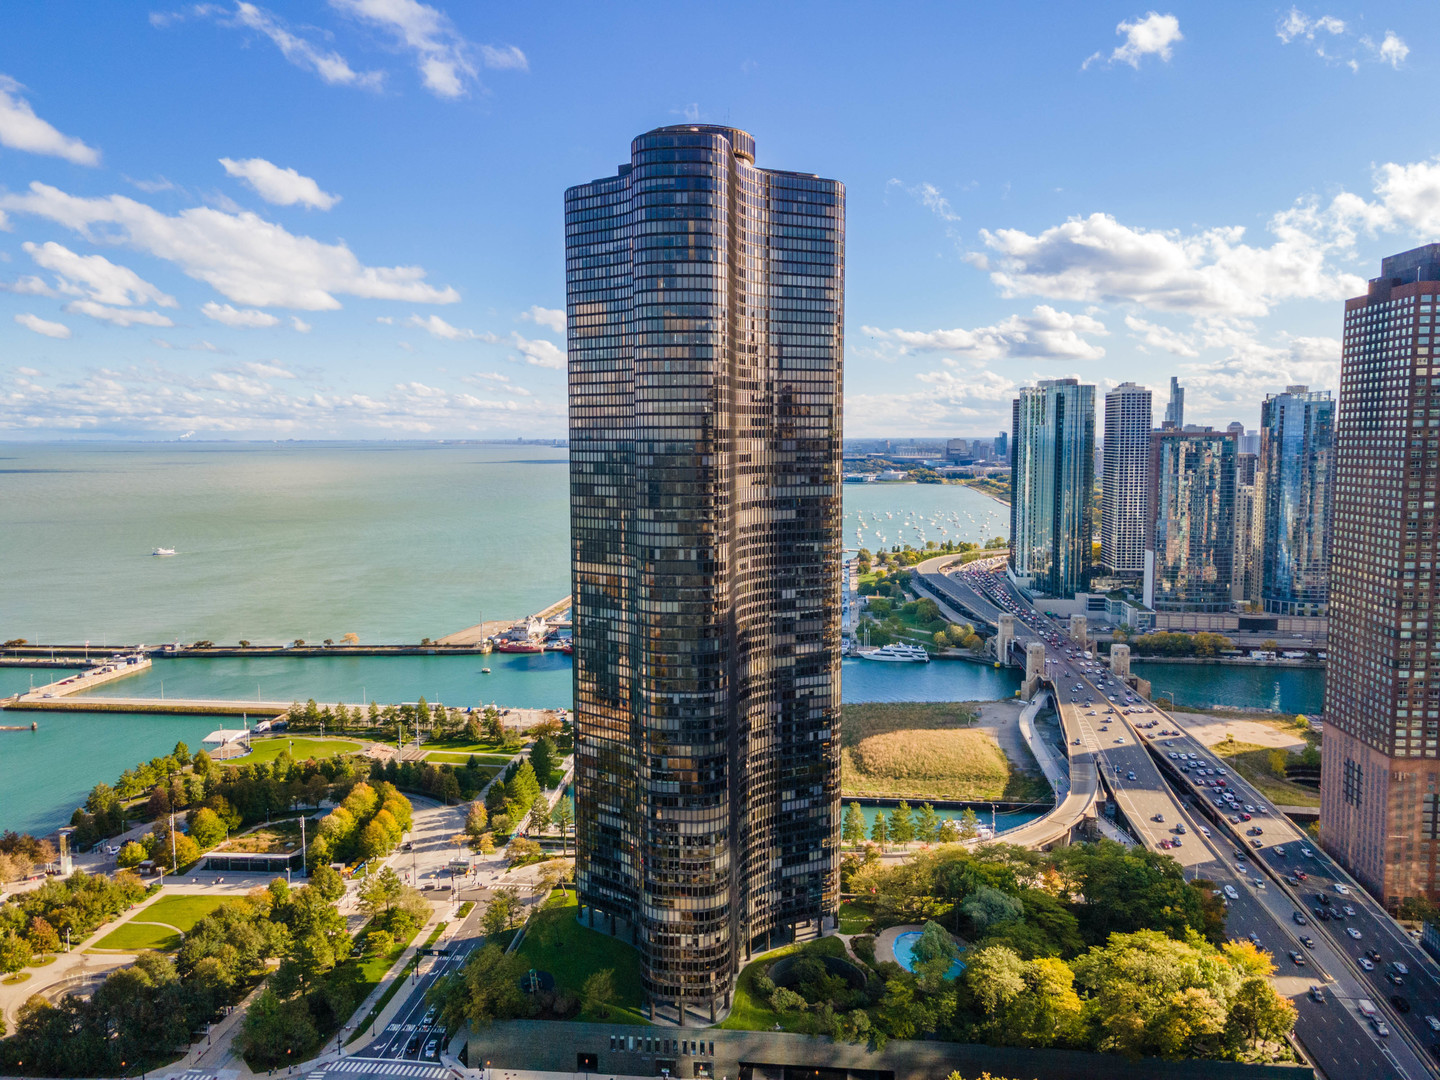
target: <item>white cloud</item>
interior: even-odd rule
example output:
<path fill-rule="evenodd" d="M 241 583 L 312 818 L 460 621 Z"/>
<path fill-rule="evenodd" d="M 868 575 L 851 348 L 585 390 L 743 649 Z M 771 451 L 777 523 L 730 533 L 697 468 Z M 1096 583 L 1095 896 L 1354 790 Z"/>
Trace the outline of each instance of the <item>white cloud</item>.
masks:
<path fill-rule="evenodd" d="M 155 180 L 138 180 L 126 177 L 126 180 L 138 189 L 149 194 L 153 194 L 178 189 L 175 184 L 162 176 L 158 176 Z"/>
<path fill-rule="evenodd" d="M 36 275 L 27 275 L 12 283 L 0 283 L 0 290 L 22 295 L 32 295 L 50 298 L 59 298 L 62 294 Z"/>
<path fill-rule="evenodd" d="M 177 301 L 127 268 L 114 263 L 99 255 L 82 256 L 53 241 L 38 245 L 27 241 L 21 246 L 37 265 L 54 273 L 62 280 L 62 291 L 74 293 L 83 291 L 90 299 L 106 304 L 125 306 L 136 304 L 154 303 L 164 307 L 177 307 Z"/>
<path fill-rule="evenodd" d="M 178 265 L 189 276 L 206 282 L 233 302 L 255 306 L 277 306 L 303 310 L 328 310 L 340 307 L 336 292 L 366 298 L 442 304 L 458 301 L 459 295 L 452 287 L 437 288 L 424 282 L 425 271 L 418 267 L 370 267 L 362 264 L 344 243 L 328 244 L 293 233 L 248 211 L 229 213 L 208 207 L 189 208 L 172 217 L 125 196 L 77 197 L 35 181 L 26 194 L 0 195 L 0 209 L 33 214 L 64 225 L 91 240 L 124 243 Z"/>
<path fill-rule="evenodd" d="M 477 76 L 475 49 L 458 31 L 447 16 L 435 8 L 414 0 L 329 0 L 333 8 L 384 31 L 393 37 L 400 46 L 412 52 L 424 86 L 438 97 L 453 99 L 464 95 Z M 479 62 L 495 70 L 528 70 L 528 60 L 518 47 L 482 45 L 479 50 Z"/>
<path fill-rule="evenodd" d="M 1142 352 L 1154 348 L 1185 357 L 1195 357 L 1199 355 L 1190 336 L 1168 327 L 1152 323 L 1133 315 L 1127 315 L 1124 320 L 1126 325 L 1142 343 Z"/>
<path fill-rule="evenodd" d="M 903 190 L 942 220 L 951 223 L 961 221 L 960 215 L 954 213 L 948 201 L 939 188 L 928 182 L 922 182 L 916 185 L 906 185 L 896 177 L 887 181 L 887 189 L 896 188 Z"/>
<path fill-rule="evenodd" d="M 220 25 L 229 28 L 253 31 L 269 39 L 292 65 L 315 74 L 328 84 L 375 89 L 383 82 L 383 73 L 378 71 L 359 72 L 352 68 L 346 59 L 336 52 L 318 47 L 292 31 L 284 21 L 272 12 L 248 2 L 238 2 L 232 9 L 220 4 L 202 3 L 175 12 L 151 14 L 151 25 L 163 29 L 191 17 L 212 19 Z"/>
<path fill-rule="evenodd" d="M 980 360 L 1021 357 L 1095 360 L 1105 356 L 1105 350 L 1087 338 L 1109 333 L 1102 322 L 1090 316 L 1059 311 L 1047 305 L 1038 305 L 1028 317 L 1013 315 L 995 324 L 970 330 L 964 329 L 926 331 L 888 330 L 862 326 L 862 331 L 880 341 L 897 344 L 901 353 L 939 351 Z"/>
<path fill-rule="evenodd" d="M 142 368 L 99 368 L 78 376 L 24 377 L 0 384 L 0 430 L 169 434 L 191 431 L 217 436 L 248 434 L 261 437 L 340 437 L 362 435 L 447 435 L 464 436 L 561 434 L 566 426 L 563 394 L 545 400 L 514 395 L 509 388 L 473 393 L 414 381 L 396 384 L 376 394 L 338 391 L 312 383 L 271 362 L 219 368 L 200 374 L 148 365 Z"/>
<path fill-rule="evenodd" d="M 262 158 L 254 158 L 237 161 L 229 158 L 220 158 L 220 162 L 229 176 L 241 179 L 267 202 L 284 206 L 298 204 L 329 211 L 339 200 L 339 196 L 324 192 L 315 180 L 299 173 L 293 168 L 281 168 Z"/>
<path fill-rule="evenodd" d="M 152 338 L 151 343 L 157 347 L 169 350 L 206 352 L 211 353 L 223 353 L 228 351 L 208 341 L 202 340 L 188 344 L 177 344 L 161 338 Z"/>
<path fill-rule="evenodd" d="M 1379 44 L 1368 36 L 1358 37 L 1358 47 L 1351 27 L 1342 19 L 1329 15 L 1312 17 L 1293 6 L 1277 25 L 1276 33 L 1281 43 L 1299 42 L 1329 63 L 1341 65 L 1358 72 L 1360 59 L 1371 59 L 1398 69 L 1410 52 L 1406 43 L 1392 31 L 1387 30 Z"/>
<path fill-rule="evenodd" d="M 434 337 L 446 340 L 459 340 L 474 339 L 480 336 L 472 330 L 459 328 L 434 315 L 423 317 L 415 313 L 406 320 L 406 324 L 422 329 Z"/>
<path fill-rule="evenodd" d="M 563 334 L 566 330 L 566 313 L 564 309 L 552 309 L 533 304 L 530 309 L 519 316 L 522 320 L 532 322 L 545 327 L 558 334 Z"/>
<path fill-rule="evenodd" d="M 306 334 L 310 333 L 313 328 L 312 324 L 308 323 L 296 316 L 291 316 L 291 323 L 294 330 L 299 333 Z"/>
<path fill-rule="evenodd" d="M 14 315 L 14 321 L 20 325 L 38 334 L 57 339 L 68 339 L 71 335 L 71 330 L 66 325 L 42 319 L 31 313 Z M 0 403 L 4 402 L 4 397 L 0 395 Z"/>
<path fill-rule="evenodd" d="M 472 383 L 496 383 L 504 386 L 504 392 L 516 394 L 527 397 L 533 396 L 532 391 L 525 387 L 513 384 L 509 376 L 499 372 L 478 372 L 462 377 L 462 381 Z"/>
<path fill-rule="evenodd" d="M 1116 28 L 1116 33 L 1125 36 L 1125 42 L 1114 49 L 1107 63 L 1125 63 L 1137 69 L 1144 56 L 1153 55 L 1167 62 L 1173 57 L 1173 45 L 1183 39 L 1177 16 L 1170 14 L 1163 15 L 1151 10 L 1144 17 L 1132 22 L 1121 21 Z M 1081 68 L 1087 68 L 1102 58 L 1102 53 L 1096 52 L 1086 59 Z"/>
<path fill-rule="evenodd" d="M 566 366 L 566 353 L 551 342 L 541 339 L 526 339 L 517 334 L 512 334 L 513 342 L 524 358 L 527 364 L 551 370 L 564 370 Z"/>
<path fill-rule="evenodd" d="M 1250 317 L 1264 314 L 1280 299 L 1334 299 L 1364 291 L 1363 279 L 1327 267 L 1324 257 L 1335 241 L 1300 226 L 1304 224 L 1288 213 L 1277 214 L 1269 225 L 1277 240 L 1266 248 L 1243 243 L 1243 227 L 1219 227 L 1191 235 L 1126 226 L 1108 214 L 1094 213 L 1032 235 L 1016 229 L 982 230 L 980 236 L 997 257 L 972 256 L 971 262 L 987 270 L 1005 296 L 1038 295 L 1061 300 L 1089 302 L 1126 301 L 1161 310 Z"/>
<path fill-rule="evenodd" d="M 1397 69 L 1409 54 L 1409 48 L 1404 41 L 1391 31 L 1387 30 L 1383 39 L 1377 46 L 1368 38 L 1361 39 L 1363 45 L 1372 50 L 1375 55 L 1381 62 L 1386 63 Z"/>
<path fill-rule="evenodd" d="M 497 47 L 486 44 L 480 46 L 481 57 L 485 67 L 496 70 L 512 70 L 529 71 L 528 60 L 524 53 L 516 46 Z"/>
<path fill-rule="evenodd" d="M 170 327 L 175 325 L 170 318 L 158 312 L 126 307 L 110 307 L 92 300 L 75 300 L 65 306 L 67 312 L 86 315 L 91 318 L 121 327 L 128 327 L 134 325 L 144 325 L 158 327 Z"/>
<path fill-rule="evenodd" d="M 201 311 L 207 318 L 227 326 L 239 328 L 262 328 L 275 326 L 280 321 L 277 317 L 269 313 L 253 309 L 238 309 L 228 304 L 219 304 L 212 301 L 203 305 Z"/>
<path fill-rule="evenodd" d="M 378 316 L 374 319 L 376 323 L 386 325 L 394 325 L 394 318 L 391 316 Z"/>
<path fill-rule="evenodd" d="M 28 101 L 21 95 L 22 85 L 8 76 L 0 75 L 0 145 L 25 152 L 61 158 L 78 165 L 97 166 L 100 161 L 100 152 L 78 139 L 64 135 L 49 123 L 36 115 Z"/>

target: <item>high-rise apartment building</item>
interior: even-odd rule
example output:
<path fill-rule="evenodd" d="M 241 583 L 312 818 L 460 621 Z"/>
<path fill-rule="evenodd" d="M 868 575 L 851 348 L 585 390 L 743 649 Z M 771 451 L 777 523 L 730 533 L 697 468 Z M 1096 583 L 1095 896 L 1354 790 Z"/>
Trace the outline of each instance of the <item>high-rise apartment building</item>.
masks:
<path fill-rule="evenodd" d="M 1170 381 L 1170 392 L 1165 414 L 1163 425 L 1179 429 L 1184 427 L 1184 388 L 1180 386 L 1177 377 L 1171 376 Z"/>
<path fill-rule="evenodd" d="M 1436 516 L 1440 493 L 1440 364 L 1435 363 L 1434 323 L 1440 306 L 1440 243 L 1384 258 L 1379 277 L 1371 281 L 1366 295 L 1347 300 L 1335 440 L 1334 533 L 1331 554 L 1320 833 L 1322 843 L 1389 906 L 1416 894 L 1440 899 L 1436 865 L 1440 857 L 1440 627 L 1435 608 L 1440 545 Z"/>
<path fill-rule="evenodd" d="M 997 435 L 993 444 L 993 456 L 998 459 L 1008 460 L 1010 456 L 1009 449 L 1008 432 L 1001 431 Z"/>
<path fill-rule="evenodd" d="M 1012 470 L 1010 578 L 1017 586 L 1035 595 L 1065 598 L 1087 587 L 1090 572 L 1093 523 L 1095 388 L 1072 379 L 1041 380 L 1035 387 L 1022 387 L 1012 406 Z"/>
<path fill-rule="evenodd" d="M 1181 431 L 1169 427 L 1153 432 L 1151 443 L 1149 510 L 1151 543 L 1146 555 L 1144 598 L 1146 605 L 1166 612 L 1221 612 L 1230 610 L 1233 585 L 1235 533 L 1234 511 L 1236 446 L 1234 434 L 1193 427 Z"/>
<path fill-rule="evenodd" d="M 565 194 L 576 754 L 577 890 L 584 920 L 633 940 L 641 953 L 644 985 L 651 1005 L 715 1007 L 750 948 L 778 941 L 835 916 L 838 900 L 841 456 L 845 203 L 843 184 L 813 175 L 756 168 L 753 136 L 728 126 L 688 125 L 656 129 L 636 138 L 618 174 L 569 189 Z"/>
<path fill-rule="evenodd" d="M 1262 602 L 1266 613 L 1295 616 L 1323 616 L 1327 614 L 1329 568 L 1333 515 L 1335 405 L 1328 392 L 1313 392 L 1299 384 L 1278 395 L 1268 395 L 1262 404 L 1260 466 L 1264 473 Z"/>
<path fill-rule="evenodd" d="M 1139 578 L 1143 574 L 1148 520 L 1146 509 L 1152 423 L 1152 391 L 1128 381 L 1109 391 L 1105 398 L 1101 523 L 1101 563 L 1111 575 Z"/>
<path fill-rule="evenodd" d="M 1241 450 L 1236 457 L 1235 508 L 1235 547 L 1232 594 L 1236 602 L 1249 605 L 1259 604 L 1262 561 L 1260 554 L 1263 548 L 1263 488 L 1258 476 L 1258 455 Z M 1236 434 L 1237 445 L 1243 446 L 1243 431 L 1236 433 L 1236 424 L 1227 429 Z"/>

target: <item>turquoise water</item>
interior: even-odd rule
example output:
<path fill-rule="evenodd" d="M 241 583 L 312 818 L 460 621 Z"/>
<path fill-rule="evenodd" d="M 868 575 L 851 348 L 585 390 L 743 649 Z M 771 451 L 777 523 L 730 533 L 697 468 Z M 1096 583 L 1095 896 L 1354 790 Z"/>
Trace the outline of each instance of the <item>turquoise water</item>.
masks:
<path fill-rule="evenodd" d="M 1179 664 L 1136 660 L 1131 666 L 1134 673 L 1151 681 L 1155 695 L 1172 692 L 1177 706 L 1222 706 L 1251 709 L 1268 709 L 1288 713 L 1319 713 L 1323 711 L 1325 671 L 1318 668 L 1295 668 L 1223 665 Z"/>
<path fill-rule="evenodd" d="M 893 950 L 897 961 L 905 970 L 914 973 L 914 961 L 913 950 L 921 935 L 920 932 L 910 931 L 898 935 L 893 944 Z M 957 978 L 965 969 L 965 964 L 957 958 L 944 975 L 944 979 L 952 981 Z"/>
<path fill-rule="evenodd" d="M 0 667 L 0 698 L 4 698 L 16 693 L 28 691 L 33 686 L 38 687 L 64 678 L 74 673 L 74 669 L 49 668 L 34 668 Z"/>
<path fill-rule="evenodd" d="M 977 809 L 977 816 L 981 825 L 993 825 L 997 833 L 1016 828 L 1035 820 L 1051 808 L 1047 806 L 1031 811 L 991 811 L 987 809 Z M 866 822 L 867 832 L 873 827 L 876 816 L 881 813 L 888 814 L 892 808 L 879 806 L 860 800 L 843 799 L 843 806 L 848 807 L 852 801 L 860 801 L 862 813 Z M 953 819 L 959 820 L 964 813 L 963 809 L 936 809 L 936 815 L 941 820 Z M 910 800 L 912 819 L 924 800 Z"/>
<path fill-rule="evenodd" d="M 177 741 L 185 741 L 193 753 L 207 734 L 228 723 L 224 718 L 180 715 L 34 712 L 0 712 L 5 724 L 38 722 L 38 731 L 0 732 L 0 829 L 45 833 L 63 825 L 97 782 L 113 783 L 123 770 L 142 760 L 169 753 Z"/>

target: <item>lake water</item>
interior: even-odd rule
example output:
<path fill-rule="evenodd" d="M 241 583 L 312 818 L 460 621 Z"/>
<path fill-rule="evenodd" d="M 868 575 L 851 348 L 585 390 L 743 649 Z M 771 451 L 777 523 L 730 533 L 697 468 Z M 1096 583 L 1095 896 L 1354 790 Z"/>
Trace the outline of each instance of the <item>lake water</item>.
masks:
<path fill-rule="evenodd" d="M 223 718 L 157 714 L 66 713 L 8 711 L 0 714 L 5 723 L 38 723 L 38 731 L 0 732 L 0 828 L 42 834 L 68 822 L 73 809 L 81 803 L 97 782 L 113 783 L 122 771 L 140 761 L 171 752 L 177 741 L 185 741 L 193 753 L 207 734 L 227 724 Z"/>
<path fill-rule="evenodd" d="M 366 643 L 416 642 L 466 628 L 488 618 L 518 618 L 560 599 L 569 589 L 567 452 L 542 446 L 385 443 L 323 444 L 10 444 L 0 444 L 0 564 L 7 572 L 0 602 L 0 640 L 15 636 L 43 642 L 255 641 L 324 640 L 355 632 Z M 1008 531 L 1008 510 L 984 495 L 959 485 L 844 485 L 846 546 L 872 545 L 952 539 L 979 541 Z M 176 548 L 175 557 L 151 557 L 156 547 Z"/>
<path fill-rule="evenodd" d="M 1177 705 L 1210 706 L 1274 710 L 1286 713 L 1323 713 L 1325 671 L 1319 668 L 1296 668 L 1134 661 L 1131 666 L 1134 673 L 1151 681 L 1154 693 L 1172 692 Z"/>

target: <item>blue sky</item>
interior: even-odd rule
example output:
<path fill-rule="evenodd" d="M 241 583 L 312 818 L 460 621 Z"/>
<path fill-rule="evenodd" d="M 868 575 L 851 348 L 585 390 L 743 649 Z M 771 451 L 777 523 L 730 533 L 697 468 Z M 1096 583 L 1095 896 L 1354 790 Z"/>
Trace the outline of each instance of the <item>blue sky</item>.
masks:
<path fill-rule="evenodd" d="M 0 56 L 0 439 L 72 437 L 320 438 L 547 437 L 564 435 L 562 192 L 566 186 L 614 172 L 638 132 L 687 119 L 734 124 L 757 136 L 758 165 L 823 173 L 848 185 L 846 434 L 988 435 L 1007 424 L 1013 388 L 1036 378 L 1076 375 L 1105 387 L 1130 378 L 1162 391 L 1171 373 L 1187 384 L 1187 421 L 1256 425 L 1260 397 L 1294 382 L 1336 388 L 1341 307 L 1386 254 L 1440 238 L 1440 130 L 1434 93 L 1440 12 L 1435 5 L 1093 4 L 423 4 L 413 0 L 313 0 L 309 3 L 109 4 L 58 1 L 7 6 Z"/>

